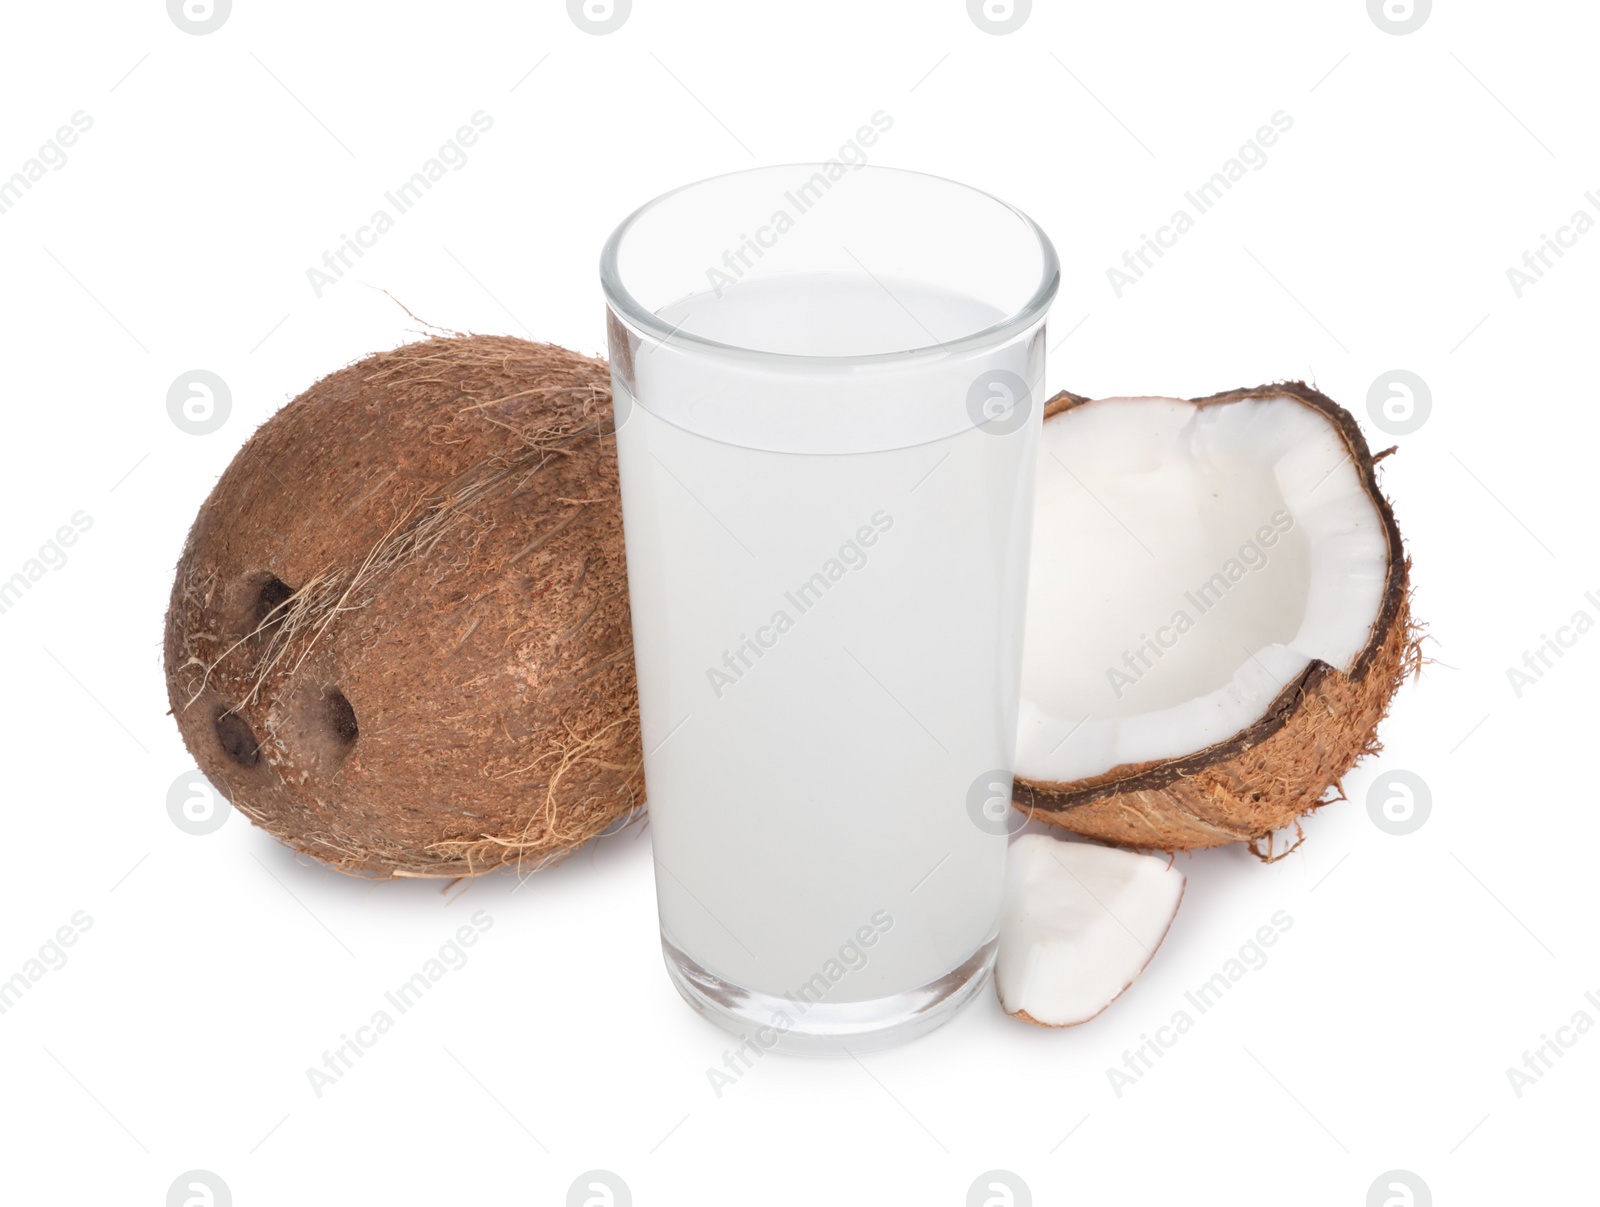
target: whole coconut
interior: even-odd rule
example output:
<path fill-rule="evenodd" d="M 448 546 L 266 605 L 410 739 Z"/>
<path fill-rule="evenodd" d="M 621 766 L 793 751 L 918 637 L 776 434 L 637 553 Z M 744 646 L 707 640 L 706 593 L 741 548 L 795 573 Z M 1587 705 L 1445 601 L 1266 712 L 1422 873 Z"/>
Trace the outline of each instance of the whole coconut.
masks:
<path fill-rule="evenodd" d="M 202 507 L 180 558 L 166 623 L 165 664 L 171 710 L 200 769 L 240 811 L 284 842 L 343 871 L 378 876 L 461 876 L 511 864 L 540 866 L 589 839 L 643 804 L 643 778 L 608 369 L 603 361 L 510 337 L 433 338 L 370 357 L 323 379 L 264 424 L 240 451 Z"/>

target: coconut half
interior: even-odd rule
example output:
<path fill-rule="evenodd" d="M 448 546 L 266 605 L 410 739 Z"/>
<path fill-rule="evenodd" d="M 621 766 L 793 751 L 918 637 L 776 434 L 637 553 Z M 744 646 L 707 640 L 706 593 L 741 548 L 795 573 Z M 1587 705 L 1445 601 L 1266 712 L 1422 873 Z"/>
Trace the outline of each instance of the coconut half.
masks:
<path fill-rule="evenodd" d="M 1379 749 L 1375 731 L 1397 686 L 1421 663 L 1408 610 L 1408 565 L 1391 508 L 1377 486 L 1373 457 L 1352 415 L 1304 383 L 1282 383 L 1191 400 L 1143 397 L 1090 400 L 1063 392 L 1046 407 L 1037 489 L 1016 769 L 1016 804 L 1032 816 L 1106 842 L 1147 849 L 1189 849 L 1243 841 L 1270 858 L 1270 836 L 1319 804 L 1356 760 Z"/>
<path fill-rule="evenodd" d="M 1030 833 L 1019 837 L 1009 848 L 995 975 L 998 996 L 1007 1014 L 1042 1026 L 1063 1027 L 1085 1022 L 1099 1014 L 1138 977 L 1164 939 L 1181 901 L 1186 881 L 1168 859 Z"/>

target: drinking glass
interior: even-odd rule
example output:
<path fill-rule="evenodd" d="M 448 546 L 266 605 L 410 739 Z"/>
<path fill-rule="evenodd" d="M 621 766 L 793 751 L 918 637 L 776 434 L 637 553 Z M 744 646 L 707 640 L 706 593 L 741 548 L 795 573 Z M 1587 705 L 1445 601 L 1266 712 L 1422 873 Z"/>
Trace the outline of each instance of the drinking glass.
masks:
<path fill-rule="evenodd" d="M 1045 319 L 1060 278 L 1054 247 L 1033 220 L 983 191 L 922 173 L 836 163 L 757 168 L 687 185 L 642 206 L 618 226 L 602 253 L 630 596 L 662 943 L 671 980 L 693 1007 L 762 1049 L 859 1050 L 901 1041 L 938 1026 L 984 986 L 993 963 L 1008 828 L 1036 453 L 1044 398 Z"/>

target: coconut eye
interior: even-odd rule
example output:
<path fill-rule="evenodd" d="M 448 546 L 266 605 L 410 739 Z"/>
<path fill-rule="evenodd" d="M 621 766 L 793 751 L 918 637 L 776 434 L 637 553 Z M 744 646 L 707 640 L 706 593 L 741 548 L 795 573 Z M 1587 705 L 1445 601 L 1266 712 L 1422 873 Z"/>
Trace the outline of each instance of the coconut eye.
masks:
<path fill-rule="evenodd" d="M 270 574 L 261 584 L 256 594 L 253 612 L 253 629 L 273 628 L 283 620 L 286 610 L 283 606 L 295 594 L 295 590 L 276 576 Z"/>
<path fill-rule="evenodd" d="M 260 758 L 260 745 L 247 722 L 236 713 L 224 712 L 217 716 L 215 724 L 216 735 L 223 751 L 235 764 L 247 767 L 256 765 Z"/>
<path fill-rule="evenodd" d="M 329 690 L 325 697 L 328 705 L 328 718 L 331 729 L 340 742 L 347 746 L 353 744 L 360 734 L 355 711 L 346 696 L 337 687 Z"/>

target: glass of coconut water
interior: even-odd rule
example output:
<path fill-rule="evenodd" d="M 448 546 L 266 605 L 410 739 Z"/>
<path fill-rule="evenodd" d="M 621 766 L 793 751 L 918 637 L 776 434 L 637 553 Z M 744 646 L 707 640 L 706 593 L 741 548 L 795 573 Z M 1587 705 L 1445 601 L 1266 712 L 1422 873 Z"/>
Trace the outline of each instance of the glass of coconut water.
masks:
<path fill-rule="evenodd" d="M 993 959 L 1008 830 L 1035 463 L 1044 397 L 1045 317 L 1060 280 L 1056 253 L 1041 228 L 1016 209 L 974 188 L 924 174 L 836 162 L 751 169 L 680 188 L 639 208 L 612 234 L 602 254 L 633 628 L 663 951 L 675 986 L 699 1012 L 746 1037 L 746 1049 L 859 1050 L 901 1041 L 938 1026 L 985 985 Z"/>

